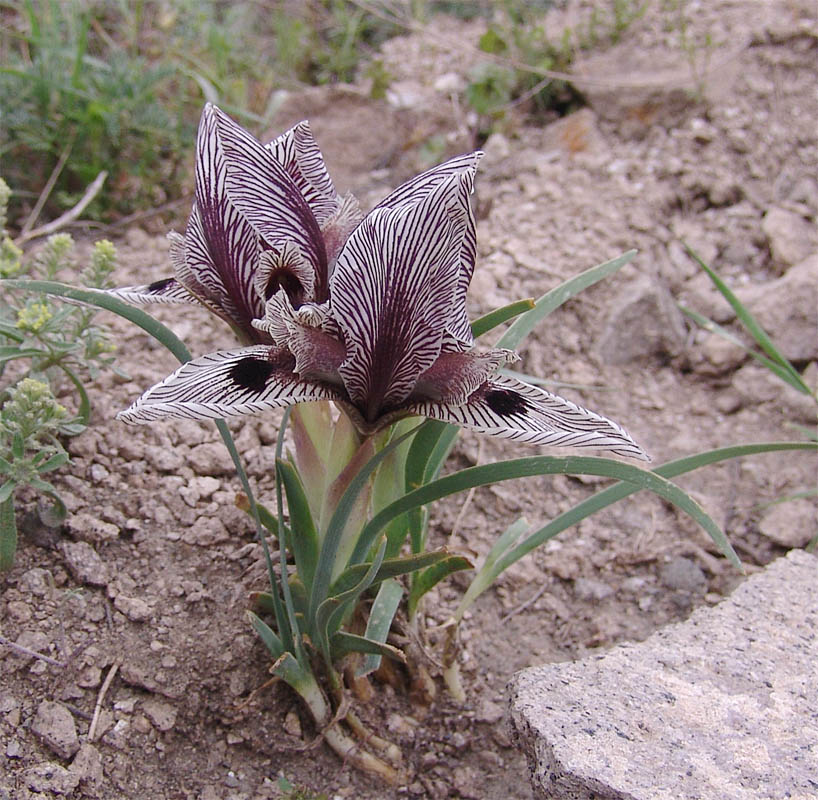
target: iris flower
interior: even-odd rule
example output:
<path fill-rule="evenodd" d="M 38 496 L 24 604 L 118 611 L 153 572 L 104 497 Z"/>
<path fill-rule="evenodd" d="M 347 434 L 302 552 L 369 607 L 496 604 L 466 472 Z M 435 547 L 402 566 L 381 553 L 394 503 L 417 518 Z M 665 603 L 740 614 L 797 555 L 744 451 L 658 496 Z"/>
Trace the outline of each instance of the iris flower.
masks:
<path fill-rule="evenodd" d="M 230 322 L 251 345 L 214 352 L 190 361 L 148 391 L 118 417 L 128 423 L 146 423 L 162 417 L 202 419 L 244 415 L 306 402 L 332 400 L 347 414 L 361 433 L 367 436 L 406 416 L 423 416 L 500 437 L 537 444 L 603 448 L 628 457 L 645 458 L 644 452 L 618 424 L 555 395 L 498 371 L 519 358 L 513 351 L 475 347 L 464 304 L 476 257 L 475 223 L 470 201 L 479 152 L 454 158 L 404 183 L 361 220 L 353 200 L 338 198 L 307 128 L 298 126 L 266 147 L 211 105 L 203 117 L 198 144 L 196 204 L 185 236 L 174 239 L 172 253 L 177 277 L 164 285 L 131 289 L 134 301 L 156 293 L 176 299 L 182 287 Z"/>

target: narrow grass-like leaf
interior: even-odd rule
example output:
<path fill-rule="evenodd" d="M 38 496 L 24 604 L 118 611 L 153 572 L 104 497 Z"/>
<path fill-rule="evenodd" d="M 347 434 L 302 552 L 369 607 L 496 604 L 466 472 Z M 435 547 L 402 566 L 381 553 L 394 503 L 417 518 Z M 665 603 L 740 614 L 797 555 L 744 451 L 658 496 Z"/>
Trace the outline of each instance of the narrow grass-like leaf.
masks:
<path fill-rule="evenodd" d="M 497 346 L 515 350 L 519 345 L 543 319 L 566 302 L 587 288 L 622 268 L 636 255 L 637 250 L 630 250 L 619 257 L 586 270 L 552 289 L 537 300 L 534 308 L 521 316 L 515 321 L 497 342 Z"/>
<path fill-rule="evenodd" d="M 278 659 L 285 651 L 283 643 L 277 634 L 262 620 L 254 613 L 254 612 L 247 610 L 247 615 L 251 625 L 271 654 L 273 659 Z"/>
<path fill-rule="evenodd" d="M 338 631 L 332 636 L 331 647 L 334 657 L 338 659 L 351 652 L 366 654 L 368 658 L 377 659 L 379 667 L 382 655 L 405 664 L 406 656 L 400 649 L 388 644 L 344 631 Z"/>
<path fill-rule="evenodd" d="M 517 316 L 533 309 L 536 305 L 532 297 L 514 302 L 488 313 L 478 318 L 471 323 L 472 335 L 477 338 L 492 330 L 500 325 Z"/>
<path fill-rule="evenodd" d="M 740 569 L 740 560 L 719 527 L 688 494 L 658 474 L 631 465 L 605 458 L 572 456 L 565 457 L 535 456 L 493 464 L 471 467 L 439 479 L 404 496 L 373 517 L 362 533 L 359 542 L 359 551 L 353 554 L 353 561 L 360 551 L 365 552 L 380 530 L 389 520 L 413 507 L 426 504 L 432 501 L 470 488 L 517 478 L 548 474 L 580 474 L 595 475 L 625 481 L 641 489 L 648 489 L 683 510 L 704 528 L 727 558 Z"/>
<path fill-rule="evenodd" d="M 13 565 L 17 544 L 17 527 L 13 492 L 0 503 L 0 572 L 8 571 Z"/>
<path fill-rule="evenodd" d="M 82 425 L 86 426 L 90 423 L 91 405 L 89 396 L 82 381 L 71 368 L 64 364 L 59 364 L 59 366 L 73 384 L 80 398 L 80 402 L 77 414 Z"/>
<path fill-rule="evenodd" d="M 506 568 L 563 531 L 609 506 L 640 490 L 636 485 L 621 482 L 596 493 L 560 515 L 547 524 L 531 534 L 519 544 L 501 555 L 490 567 L 482 566 L 460 603 L 455 616 L 459 620 L 466 609 Z M 818 451 L 818 444 L 799 442 L 774 442 L 734 446 L 708 451 L 668 462 L 656 468 L 655 472 L 665 478 L 673 478 L 709 465 L 741 457 L 771 452 L 790 451 Z"/>
<path fill-rule="evenodd" d="M 318 556 L 318 535 L 303 485 L 298 474 L 293 465 L 285 461 L 281 460 L 276 462 L 276 468 L 287 496 L 291 533 L 288 537 L 290 547 L 294 556 L 298 573 L 306 585 L 311 585 L 314 577 Z"/>
<path fill-rule="evenodd" d="M 5 279 L 0 282 L 0 286 L 9 288 L 42 293 L 75 300 L 110 311 L 126 319 L 144 330 L 167 348 L 182 363 L 189 361 L 192 357 L 185 345 L 172 331 L 145 312 L 138 308 L 130 306 L 117 298 L 100 291 L 88 289 L 79 289 L 58 282 L 21 279 Z"/>
<path fill-rule="evenodd" d="M 358 583 L 348 590 L 325 599 L 318 608 L 314 616 L 310 613 L 310 621 L 314 620 L 316 637 L 327 664 L 331 668 L 333 660 L 330 644 L 330 640 L 333 634 L 337 632 L 347 612 L 357 601 L 363 592 L 370 586 L 382 563 L 386 547 L 386 541 L 383 537 L 374 559 Z"/>
<path fill-rule="evenodd" d="M 455 572 L 474 568 L 472 562 L 463 556 L 452 555 L 416 575 L 411 587 L 407 607 L 409 618 L 413 617 L 420 599 L 439 582 Z"/>
<path fill-rule="evenodd" d="M 448 550 L 444 549 L 403 557 L 384 559 L 372 582 L 374 584 L 406 574 L 412 573 L 433 566 L 438 563 L 454 557 Z M 336 595 L 348 590 L 358 583 L 369 569 L 369 564 L 363 563 L 350 566 L 332 584 L 329 594 Z"/>
<path fill-rule="evenodd" d="M 315 575 L 310 595 L 309 618 L 315 619 L 319 606 L 327 599 L 327 594 L 332 578 L 336 552 L 340 543 L 348 520 L 358 496 L 368 482 L 370 477 L 385 458 L 404 441 L 422 428 L 423 424 L 394 439 L 380 451 L 373 456 L 357 473 L 341 497 L 330 520 L 322 543 Z M 349 563 L 359 563 L 365 560 L 368 549 L 360 559 Z M 374 542 L 374 537 L 370 542 L 370 548 Z"/>
<path fill-rule="evenodd" d="M 765 367 L 799 392 L 815 397 L 796 370 L 790 364 L 786 367 L 749 347 L 724 327 L 704 316 L 684 306 L 679 305 L 681 311 L 705 330 L 715 333 L 735 345 L 741 348 Z"/>
<path fill-rule="evenodd" d="M 790 373 L 791 377 L 794 381 L 801 382 L 800 376 L 790 363 L 781 353 L 768 335 L 754 317 L 727 285 L 701 258 L 694 250 L 685 243 L 684 245 L 688 253 L 702 268 L 707 274 L 718 290 L 732 307 L 736 315 L 759 346 L 770 358 Z M 808 394 L 812 394 L 808 387 L 805 387 Z"/>
<path fill-rule="evenodd" d="M 388 579 L 382 583 L 370 610 L 365 633 L 366 639 L 381 643 L 385 643 L 396 612 L 403 594 L 403 587 L 396 579 Z M 356 671 L 356 677 L 363 677 L 377 670 L 381 663 L 381 653 L 369 653 Z"/>

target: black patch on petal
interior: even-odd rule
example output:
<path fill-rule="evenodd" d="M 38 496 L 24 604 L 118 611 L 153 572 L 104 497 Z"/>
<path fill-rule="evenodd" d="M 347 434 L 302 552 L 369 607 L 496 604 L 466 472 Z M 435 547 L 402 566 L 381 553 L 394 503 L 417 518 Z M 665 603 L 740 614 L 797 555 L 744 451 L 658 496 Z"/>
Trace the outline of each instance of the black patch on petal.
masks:
<path fill-rule="evenodd" d="M 268 360 L 251 356 L 247 356 L 234 364 L 230 370 L 230 377 L 237 386 L 244 389 L 260 393 L 266 388 L 267 379 L 276 371 L 276 366 Z"/>
<path fill-rule="evenodd" d="M 525 413 L 530 407 L 529 402 L 521 395 L 513 390 L 505 389 L 493 389 L 486 392 L 484 399 L 492 411 L 501 416 L 508 416 Z"/>
<path fill-rule="evenodd" d="M 287 295 L 290 302 L 294 309 L 300 308 L 304 303 L 306 298 L 304 289 L 300 281 L 291 271 L 281 269 L 275 272 L 269 279 L 265 292 L 265 300 L 270 299 L 279 289 L 283 289 Z"/>
<path fill-rule="evenodd" d="M 172 278 L 167 278 L 160 280 L 156 281 L 148 285 L 147 290 L 148 293 L 161 293 L 176 279 Z"/>

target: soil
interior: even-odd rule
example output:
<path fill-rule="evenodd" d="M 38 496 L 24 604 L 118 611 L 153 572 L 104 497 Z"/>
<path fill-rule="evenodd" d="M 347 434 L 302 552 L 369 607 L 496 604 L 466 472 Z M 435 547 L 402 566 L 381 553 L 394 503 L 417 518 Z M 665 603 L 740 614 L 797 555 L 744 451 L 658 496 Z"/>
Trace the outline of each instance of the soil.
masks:
<path fill-rule="evenodd" d="M 0 580 L 0 634 L 62 665 L 0 647 L 0 798 L 170 798 L 254 800 L 279 796 L 278 775 L 318 795 L 365 800 L 408 797 L 519 800 L 532 797 L 523 756 L 515 749 L 505 719 L 505 685 L 514 671 L 545 662 L 578 658 L 618 642 L 639 640 L 730 592 L 742 578 L 691 520 L 652 496 L 637 495 L 579 524 L 511 568 L 476 602 L 460 629 L 459 658 L 467 701 L 456 704 L 439 678 L 440 639 L 433 629 L 449 617 L 469 578 L 461 573 L 432 593 L 423 610 L 428 642 L 419 658 L 436 680 L 433 694 L 413 692 L 401 673 L 374 685 L 360 712 L 376 731 L 399 745 L 411 778 L 401 787 L 387 787 L 344 764 L 324 745 L 294 696 L 283 684 L 268 684 L 268 656 L 247 625 L 248 594 L 264 587 L 264 575 L 251 524 L 233 504 L 239 485 L 213 426 L 176 420 L 132 429 L 114 421 L 113 415 L 174 367 L 173 358 L 139 331 L 111 318 L 124 378 L 104 373 L 89 386 L 95 410 L 90 430 L 70 442 L 71 467 L 54 478 L 71 514 L 65 529 L 54 534 L 24 522 L 16 566 Z M 613 45 L 582 54 L 577 70 L 605 79 L 585 85 L 589 108 L 549 125 L 514 107 L 486 143 L 477 187 L 479 259 L 469 301 L 473 317 L 520 297 L 537 296 L 573 274 L 633 247 L 640 252 L 622 271 L 565 304 L 522 347 L 522 371 L 561 383 L 559 392 L 624 424 L 657 463 L 726 444 L 798 437 L 790 424 L 815 425 L 815 407 L 732 346 L 684 321 L 678 301 L 735 328 L 729 308 L 680 245 L 686 240 L 744 297 L 809 380 L 818 376 L 815 219 L 818 214 L 817 94 L 818 22 L 812 2 L 721 0 L 697 7 L 688 35 L 703 45 L 686 55 L 658 2 Z M 411 171 L 428 165 L 430 141 L 436 158 L 467 149 L 481 123 L 457 101 L 472 62 L 476 24 L 435 17 L 424 30 L 386 43 L 380 56 L 393 79 L 388 101 L 368 101 L 365 86 L 312 90 L 287 101 L 280 127 L 307 110 L 329 165 L 369 206 Z M 763 504 L 816 485 L 815 455 L 774 454 L 724 463 L 678 480 L 726 530 L 749 574 L 816 533 L 816 499 L 768 508 Z M 480 559 L 502 529 L 519 517 L 545 522 L 597 489 L 601 481 L 559 477 L 496 485 L 434 507 L 433 540 Z M 119 242 L 121 285 L 146 282 L 168 275 L 167 242 L 158 232 L 133 227 Z M 260 499 L 269 498 L 277 416 L 272 414 L 231 423 Z M 158 308 L 155 313 L 197 353 L 232 345 L 230 331 L 204 311 Z M 520 446 L 463 432 L 452 458 L 453 468 L 519 456 Z M 589 10 L 589 3 L 571 3 L 548 19 L 556 31 Z M 100 701 L 93 743 L 87 734 Z"/>

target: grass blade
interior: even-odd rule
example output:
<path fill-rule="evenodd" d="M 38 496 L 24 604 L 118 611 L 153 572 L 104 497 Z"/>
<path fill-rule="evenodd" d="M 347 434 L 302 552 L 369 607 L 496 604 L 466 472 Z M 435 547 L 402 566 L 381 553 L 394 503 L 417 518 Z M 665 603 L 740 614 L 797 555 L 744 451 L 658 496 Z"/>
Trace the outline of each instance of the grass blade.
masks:
<path fill-rule="evenodd" d="M 17 544 L 18 537 L 14 504 L 13 488 L 8 497 L 0 503 L 0 573 L 10 570 L 13 565 Z"/>
<path fill-rule="evenodd" d="M 390 578 L 382 583 L 370 611 L 365 633 L 366 640 L 385 643 L 396 612 L 403 594 L 403 587 L 396 579 Z M 356 677 L 363 677 L 380 668 L 382 655 L 378 653 L 369 653 L 356 672 Z"/>
<path fill-rule="evenodd" d="M 591 268 L 562 283 L 539 298 L 532 309 L 518 318 L 498 341 L 496 346 L 515 350 L 519 345 L 543 319 L 570 299 L 582 291 L 625 266 L 636 254 L 637 250 L 630 250 L 617 258 Z"/>
<path fill-rule="evenodd" d="M 486 314 L 473 321 L 471 324 L 472 335 L 477 338 L 513 318 L 533 309 L 535 305 L 533 298 L 527 298 L 509 304 Z"/>

